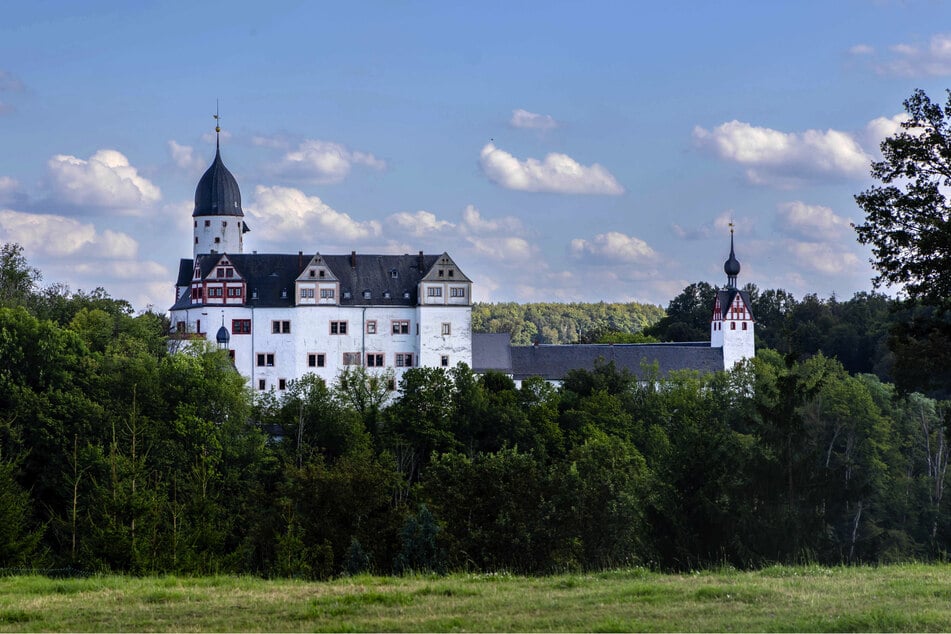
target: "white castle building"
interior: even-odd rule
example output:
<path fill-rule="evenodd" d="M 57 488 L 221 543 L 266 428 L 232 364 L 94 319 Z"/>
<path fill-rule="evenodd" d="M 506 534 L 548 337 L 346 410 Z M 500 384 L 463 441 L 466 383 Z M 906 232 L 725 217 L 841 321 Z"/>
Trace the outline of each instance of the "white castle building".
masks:
<path fill-rule="evenodd" d="M 392 368 L 397 382 L 405 369 L 416 366 L 450 367 L 460 362 L 472 365 L 471 301 L 472 283 L 448 254 L 382 255 L 325 255 L 320 253 L 274 254 L 244 253 L 243 235 L 250 230 L 245 222 L 238 183 L 222 161 L 219 145 L 214 161 L 197 184 L 193 215 L 193 259 L 181 259 L 174 303 L 170 310 L 173 329 L 184 336 L 202 337 L 228 350 L 237 370 L 258 390 L 285 389 L 290 381 L 310 372 L 332 383 L 344 367 Z"/>
<path fill-rule="evenodd" d="M 706 372 L 732 369 L 736 363 L 755 355 L 754 324 L 749 294 L 735 285 L 741 267 L 734 254 L 732 228 L 730 256 L 724 265 L 728 285 L 717 292 L 708 341 L 686 343 L 511 346 L 508 334 L 473 334 L 471 329 L 472 283 L 448 254 L 366 255 L 352 251 L 349 255 L 244 253 L 243 235 L 247 232 L 238 184 L 221 159 L 219 145 L 214 160 L 197 185 L 193 215 L 193 258 L 180 260 L 175 302 L 170 311 L 173 328 L 181 338 L 203 338 L 228 350 L 236 368 L 256 390 L 286 389 L 290 381 L 312 372 L 332 384 L 343 369 L 354 366 L 393 371 L 396 383 L 408 367 L 451 367 L 462 361 L 478 372 L 497 370 L 519 381 L 535 375 L 557 383 L 572 369 L 591 369 L 601 360 L 641 375 L 645 364 L 657 363 L 661 375 L 673 370 L 690 369 Z"/>

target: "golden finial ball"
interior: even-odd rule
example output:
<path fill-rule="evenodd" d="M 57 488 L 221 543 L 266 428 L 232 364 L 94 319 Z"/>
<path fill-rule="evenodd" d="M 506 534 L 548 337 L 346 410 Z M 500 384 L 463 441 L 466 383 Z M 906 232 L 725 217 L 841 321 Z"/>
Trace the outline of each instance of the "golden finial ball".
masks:
<path fill-rule="evenodd" d="M 220 133 L 221 129 L 220 126 L 216 126 L 215 131 L 216 129 L 216 133 Z"/>

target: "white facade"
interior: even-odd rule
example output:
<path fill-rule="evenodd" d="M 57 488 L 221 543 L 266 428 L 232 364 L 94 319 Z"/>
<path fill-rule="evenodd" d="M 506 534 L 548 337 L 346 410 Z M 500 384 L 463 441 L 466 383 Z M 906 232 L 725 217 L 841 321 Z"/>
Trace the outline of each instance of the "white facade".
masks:
<path fill-rule="evenodd" d="M 240 216 L 229 215 L 221 216 L 203 216 L 194 218 L 193 256 L 204 253 L 243 253 L 243 222 Z"/>

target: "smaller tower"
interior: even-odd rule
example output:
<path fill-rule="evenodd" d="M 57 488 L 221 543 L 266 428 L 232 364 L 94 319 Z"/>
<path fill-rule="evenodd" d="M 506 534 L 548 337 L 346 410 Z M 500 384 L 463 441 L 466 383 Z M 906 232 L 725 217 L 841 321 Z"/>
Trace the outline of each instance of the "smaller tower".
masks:
<path fill-rule="evenodd" d="M 741 268 L 734 251 L 734 225 L 730 222 L 730 254 L 724 265 L 724 271 L 727 277 L 726 287 L 718 290 L 711 320 L 711 347 L 718 347 L 723 349 L 724 370 L 730 370 L 739 362 L 755 356 L 754 321 L 751 308 L 751 299 L 748 292 L 737 289 L 737 278 Z"/>
<path fill-rule="evenodd" d="M 199 254 L 220 253 L 240 254 L 243 250 L 243 235 L 248 229 L 244 221 L 240 191 L 235 178 L 222 162 L 220 151 L 220 126 L 216 125 L 216 155 L 214 161 L 201 178 L 196 189 L 193 216 L 194 225 L 193 256 L 196 260 Z M 216 113 L 216 124 L 220 117 Z"/>

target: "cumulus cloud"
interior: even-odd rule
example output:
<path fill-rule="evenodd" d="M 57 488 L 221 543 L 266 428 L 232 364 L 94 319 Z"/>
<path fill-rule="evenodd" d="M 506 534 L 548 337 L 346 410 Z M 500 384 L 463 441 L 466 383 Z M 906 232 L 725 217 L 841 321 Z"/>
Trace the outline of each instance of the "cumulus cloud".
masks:
<path fill-rule="evenodd" d="M 381 235 L 381 224 L 377 221 L 358 222 L 347 214 L 335 210 L 315 196 L 308 196 L 298 189 L 278 186 L 268 187 L 259 185 L 255 189 L 255 196 L 253 204 L 247 211 L 258 220 L 255 227 L 265 239 L 280 240 L 293 236 L 303 239 L 325 241 L 329 238 L 335 238 L 351 242 Z"/>
<path fill-rule="evenodd" d="M 875 68 L 878 73 L 885 75 L 895 75 L 905 77 L 913 77 L 930 76 L 939 77 L 951 75 L 951 33 L 933 35 L 926 44 L 916 43 L 899 43 L 889 47 L 891 57 L 876 64 Z"/>
<path fill-rule="evenodd" d="M 491 237 L 470 236 L 465 239 L 477 254 L 505 263 L 520 263 L 530 260 L 535 256 L 537 249 L 522 237 L 489 236 Z"/>
<path fill-rule="evenodd" d="M 481 149 L 480 166 L 489 179 L 505 188 L 522 191 L 570 194 L 592 194 L 615 195 L 623 194 L 624 190 L 610 172 L 596 162 L 590 166 L 584 166 L 565 154 L 555 153 L 548 154 L 543 160 L 529 158 L 523 161 L 518 159 L 509 153 L 496 147 L 493 143 L 489 143 Z"/>
<path fill-rule="evenodd" d="M 543 130 L 555 129 L 558 125 L 557 121 L 550 115 L 545 115 L 534 113 L 521 109 L 517 109 L 513 111 L 510 121 L 510 125 L 515 128 Z"/>
<path fill-rule="evenodd" d="M 462 221 L 461 226 L 465 232 L 473 234 L 481 234 L 503 232 L 511 234 L 520 234 L 524 232 L 524 227 L 519 219 L 511 216 L 493 219 L 488 219 L 484 218 L 479 210 L 473 205 L 469 204 L 465 208 L 462 213 Z"/>
<path fill-rule="evenodd" d="M 116 150 L 104 149 L 98 151 L 87 160 L 68 155 L 56 155 L 47 162 L 51 187 L 55 196 L 60 200 L 73 205 L 117 209 L 123 209 L 132 214 L 142 212 L 141 208 L 156 202 L 161 198 L 160 188 L 141 176 L 124 155 Z"/>
<path fill-rule="evenodd" d="M 894 135 L 902 130 L 901 124 L 911 118 L 905 113 L 901 113 L 890 117 L 879 117 L 870 121 L 866 126 L 866 133 L 867 141 L 870 146 L 878 147 L 882 141 L 886 138 Z"/>
<path fill-rule="evenodd" d="M 856 254 L 842 250 L 841 245 L 836 243 L 804 241 L 793 241 L 788 244 L 788 248 L 794 260 L 798 267 L 830 275 L 846 273 L 857 270 L 860 265 L 860 260 Z"/>
<path fill-rule="evenodd" d="M 20 243 L 27 251 L 58 258 L 79 255 L 101 259 L 132 258 L 137 255 L 138 243 L 129 235 L 107 229 L 101 232 L 97 231 L 94 225 L 81 222 L 75 219 L 59 215 L 26 213 L 8 209 L 0 210 L 0 241 Z"/>
<path fill-rule="evenodd" d="M 168 145 L 169 151 L 173 161 L 181 169 L 191 172 L 198 172 L 206 167 L 206 159 L 197 156 L 192 146 L 178 144 L 175 140 L 169 140 Z"/>
<path fill-rule="evenodd" d="M 420 210 L 414 213 L 400 212 L 390 215 L 387 219 L 387 223 L 396 230 L 415 237 L 423 237 L 455 228 L 454 224 L 448 221 L 438 219 L 436 215 L 428 211 Z"/>
<path fill-rule="evenodd" d="M 331 184 L 343 181 L 357 164 L 377 170 L 386 169 L 386 163 L 372 154 L 349 149 L 342 144 L 320 140 L 304 140 L 296 148 L 288 149 L 281 160 L 274 168 L 275 173 L 284 178 L 320 184 Z M 257 145 L 275 148 L 286 148 L 285 142 L 280 139 L 270 139 L 257 136 L 254 141 Z"/>
<path fill-rule="evenodd" d="M 656 252 L 644 241 L 634 236 L 629 236 L 619 232 L 610 232 L 596 235 L 591 241 L 578 238 L 571 240 L 570 247 L 570 253 L 577 258 L 584 258 L 607 263 L 619 263 L 628 264 L 649 262 L 657 256 Z"/>
<path fill-rule="evenodd" d="M 778 205 L 777 214 L 782 228 L 787 232 L 809 240 L 818 241 L 823 241 L 842 236 L 850 233 L 850 223 L 847 219 L 835 214 L 831 208 L 819 205 L 809 205 L 800 201 L 793 201 Z"/>
<path fill-rule="evenodd" d="M 747 177 L 753 183 L 789 186 L 804 178 L 817 177 L 858 177 L 866 174 L 871 158 L 850 134 L 834 130 L 810 130 L 800 133 L 789 133 L 733 120 L 708 131 L 700 126 L 695 127 L 693 135 L 698 146 L 711 152 L 723 159 L 747 166 Z"/>

